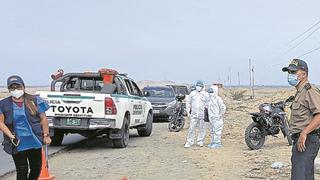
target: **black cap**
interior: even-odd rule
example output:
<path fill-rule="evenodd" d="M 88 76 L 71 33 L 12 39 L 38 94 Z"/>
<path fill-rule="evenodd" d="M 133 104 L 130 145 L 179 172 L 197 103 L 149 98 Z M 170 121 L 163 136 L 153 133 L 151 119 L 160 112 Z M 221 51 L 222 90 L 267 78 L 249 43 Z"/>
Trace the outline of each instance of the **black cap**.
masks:
<path fill-rule="evenodd" d="M 289 65 L 290 66 L 282 68 L 283 73 L 284 72 L 289 71 L 295 71 L 302 70 L 306 72 L 308 72 L 308 66 L 306 62 L 302 60 L 298 59 L 293 59 Z"/>
<path fill-rule="evenodd" d="M 10 76 L 7 80 L 7 87 L 9 87 L 14 84 L 18 84 L 19 85 L 24 86 L 24 82 L 21 77 L 20 77 L 16 75 L 12 75 L 14 76 Z"/>

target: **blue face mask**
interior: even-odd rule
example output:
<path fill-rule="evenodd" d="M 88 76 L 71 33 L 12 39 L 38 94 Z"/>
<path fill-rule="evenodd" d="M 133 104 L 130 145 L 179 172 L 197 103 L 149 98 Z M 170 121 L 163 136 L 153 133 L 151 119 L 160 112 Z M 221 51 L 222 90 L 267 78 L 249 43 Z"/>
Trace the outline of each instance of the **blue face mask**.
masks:
<path fill-rule="evenodd" d="M 300 81 L 299 82 L 297 74 L 288 74 L 288 83 L 292 86 L 297 86 L 298 85 Z"/>

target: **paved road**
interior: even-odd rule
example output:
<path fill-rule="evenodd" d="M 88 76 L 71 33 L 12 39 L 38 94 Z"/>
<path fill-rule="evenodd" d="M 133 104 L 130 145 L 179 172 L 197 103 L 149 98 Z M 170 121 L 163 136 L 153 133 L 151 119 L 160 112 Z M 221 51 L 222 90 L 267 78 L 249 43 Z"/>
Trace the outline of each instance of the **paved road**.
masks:
<path fill-rule="evenodd" d="M 1 164 L 0 169 L 0 176 L 1 176 L 13 170 L 15 170 L 15 167 L 11 156 L 10 156 L 3 151 L 3 146 L 0 146 L 0 160 Z M 52 154 L 57 152 L 61 150 L 67 146 L 85 139 L 85 138 L 81 136 L 76 134 L 71 134 L 73 135 L 68 135 L 64 138 L 62 146 L 58 147 L 49 147 L 49 154 Z M 0 134 L 0 142 L 4 141 L 3 140 L 3 136 L 1 132 Z"/>
<path fill-rule="evenodd" d="M 212 162 L 207 160 L 208 158 L 215 159 L 212 155 L 214 153 L 211 149 L 207 148 L 194 147 L 190 149 L 183 148 L 187 128 L 178 133 L 172 133 L 168 132 L 167 123 L 156 123 L 153 127 L 153 134 L 149 137 L 139 137 L 135 129 L 130 132 L 130 142 L 128 148 L 112 148 L 112 141 L 105 138 L 96 138 L 89 141 L 84 141 L 71 148 L 68 152 L 59 154 L 50 159 L 50 172 L 55 176 L 57 180 L 97 179 L 106 180 L 119 180 L 126 176 L 130 180 L 153 180 L 164 179 L 168 180 L 185 179 L 211 179 L 230 179 L 228 178 L 211 178 L 216 171 L 211 171 Z M 16 176 L 13 175 L 6 177 L 6 180 L 14 180 Z M 205 156 L 199 157 L 207 152 L 211 153 Z M 234 161 L 230 161 L 232 165 Z M 240 179 L 238 178 L 230 178 L 233 179 Z"/>

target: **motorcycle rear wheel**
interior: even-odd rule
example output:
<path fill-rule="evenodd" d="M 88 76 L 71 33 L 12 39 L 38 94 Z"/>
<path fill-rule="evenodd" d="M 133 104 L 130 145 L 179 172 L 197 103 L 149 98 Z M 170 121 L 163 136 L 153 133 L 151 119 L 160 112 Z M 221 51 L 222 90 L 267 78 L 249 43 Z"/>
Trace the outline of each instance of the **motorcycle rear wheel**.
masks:
<path fill-rule="evenodd" d="M 246 128 L 245 135 L 245 141 L 248 147 L 252 150 L 257 150 L 262 148 L 265 142 L 265 137 L 262 132 L 261 127 L 258 123 L 254 122 L 253 122 Z"/>
<path fill-rule="evenodd" d="M 185 123 L 185 119 L 183 118 L 179 118 L 179 119 L 171 121 L 168 123 L 168 128 L 170 132 L 178 132 L 184 127 Z"/>

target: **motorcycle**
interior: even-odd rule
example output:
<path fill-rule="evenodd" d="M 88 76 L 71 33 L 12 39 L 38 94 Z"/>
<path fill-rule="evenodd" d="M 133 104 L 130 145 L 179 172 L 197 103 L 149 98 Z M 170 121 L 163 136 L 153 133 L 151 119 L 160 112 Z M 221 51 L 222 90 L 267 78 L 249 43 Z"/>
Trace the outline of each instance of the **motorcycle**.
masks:
<path fill-rule="evenodd" d="M 185 119 L 184 117 L 186 113 L 186 111 L 183 105 L 183 100 L 185 99 L 185 95 L 178 95 L 174 101 L 170 102 L 164 112 L 166 112 L 169 116 L 168 121 L 169 119 L 168 128 L 170 132 L 178 132 L 183 128 L 185 123 Z"/>
<path fill-rule="evenodd" d="M 287 139 L 289 145 L 292 145 L 292 140 L 290 135 L 288 122 L 286 116 L 285 107 L 289 105 L 293 101 L 294 97 L 292 96 L 286 100 L 275 103 L 264 103 L 259 106 L 259 112 L 255 113 L 249 113 L 252 117 L 253 122 L 246 128 L 245 135 L 245 141 L 248 147 L 253 150 L 257 150 L 263 147 L 265 142 L 266 136 L 270 135 L 276 137 L 276 135 L 280 133 L 280 130 Z"/>

